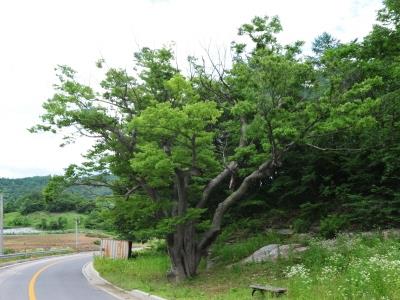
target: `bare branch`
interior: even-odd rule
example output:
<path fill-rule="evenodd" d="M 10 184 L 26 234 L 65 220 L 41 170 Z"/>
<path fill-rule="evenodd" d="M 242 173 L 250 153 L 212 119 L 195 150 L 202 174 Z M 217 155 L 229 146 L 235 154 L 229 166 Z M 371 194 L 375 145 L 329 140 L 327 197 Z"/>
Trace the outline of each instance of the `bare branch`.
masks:
<path fill-rule="evenodd" d="M 322 151 L 360 151 L 363 149 L 359 148 L 325 148 L 317 146 L 312 144 L 306 143 L 305 145 L 316 149 Z"/>
<path fill-rule="evenodd" d="M 215 64 L 210 54 L 210 51 L 205 49 L 204 49 L 207 55 L 208 59 L 210 62 L 212 66 L 214 71 L 218 74 L 218 77 L 221 83 L 229 90 L 231 90 L 231 87 L 226 83 L 225 78 L 225 70 L 223 66 L 222 69 L 222 70 Z M 220 64 L 222 65 L 221 61 Z"/>
<path fill-rule="evenodd" d="M 266 176 L 272 176 L 273 172 L 275 168 L 275 164 L 274 160 L 270 160 L 260 165 L 258 169 L 254 171 L 244 179 L 238 189 L 237 189 L 223 201 L 220 203 L 215 211 L 212 222 L 212 226 L 204 235 L 198 246 L 199 251 L 205 251 L 215 240 L 219 233 L 221 229 L 221 224 L 223 217 L 224 213 L 246 193 L 251 186 L 252 182 L 253 182 Z"/>
<path fill-rule="evenodd" d="M 128 189 L 124 196 L 127 198 L 125 199 L 128 199 L 130 195 L 141 187 L 140 185 L 137 185 L 133 187 L 129 189 Z"/>
<path fill-rule="evenodd" d="M 88 182 L 83 181 L 81 182 L 75 182 L 70 185 L 75 186 L 83 186 L 100 187 L 106 187 L 110 188 L 113 186 L 110 184 L 99 182 L 94 182 L 86 181 Z"/>
<path fill-rule="evenodd" d="M 218 205 L 217 209 L 215 210 L 212 222 L 212 227 L 206 232 L 201 240 L 198 245 L 198 249 L 201 251 L 206 251 L 209 246 L 214 242 L 219 233 L 221 229 L 221 223 L 225 212 L 233 205 L 242 198 L 252 185 L 252 183 L 268 176 L 273 176 L 275 171 L 281 164 L 284 153 L 288 151 L 295 143 L 291 142 L 284 147 L 279 153 L 275 153 L 274 157 L 260 165 L 257 170 L 253 171 L 251 174 L 244 178 L 241 184 L 237 189 Z"/>
<path fill-rule="evenodd" d="M 238 165 L 237 163 L 233 161 L 220 173 L 214 178 L 210 181 L 204 190 L 202 195 L 202 199 L 200 201 L 197 205 L 196 208 L 204 208 L 212 192 L 227 178 L 237 169 Z"/>

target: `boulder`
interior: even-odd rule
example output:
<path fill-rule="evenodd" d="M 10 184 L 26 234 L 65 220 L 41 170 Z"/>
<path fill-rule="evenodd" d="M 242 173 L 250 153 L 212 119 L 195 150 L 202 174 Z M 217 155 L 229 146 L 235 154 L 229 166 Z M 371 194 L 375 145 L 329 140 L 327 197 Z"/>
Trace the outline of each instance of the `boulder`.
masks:
<path fill-rule="evenodd" d="M 271 244 L 266 246 L 265 246 L 256 251 L 251 255 L 240 262 L 240 263 L 244 264 L 249 263 L 269 261 L 274 261 L 280 258 L 288 258 L 291 253 L 298 253 L 306 251 L 309 248 L 298 244 L 278 245 L 280 244 Z"/>
<path fill-rule="evenodd" d="M 400 229 L 387 229 L 389 230 L 384 230 L 382 233 L 383 236 L 385 240 L 389 239 L 390 238 L 396 238 L 400 237 Z"/>
<path fill-rule="evenodd" d="M 294 230 L 286 228 L 281 228 L 283 229 L 277 229 L 273 230 L 278 234 L 281 235 L 290 236 L 294 234 Z"/>

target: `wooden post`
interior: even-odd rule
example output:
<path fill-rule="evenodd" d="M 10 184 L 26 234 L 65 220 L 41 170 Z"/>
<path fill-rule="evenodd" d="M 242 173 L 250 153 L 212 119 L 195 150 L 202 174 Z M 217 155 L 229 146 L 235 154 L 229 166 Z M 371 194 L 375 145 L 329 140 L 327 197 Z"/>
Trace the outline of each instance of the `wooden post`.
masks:
<path fill-rule="evenodd" d="M 128 241 L 128 259 L 132 258 L 132 246 L 133 242 L 132 241 Z"/>
<path fill-rule="evenodd" d="M 75 242 L 76 250 L 78 253 L 79 249 L 79 245 L 78 226 L 79 221 L 78 216 L 75 221 L 76 221 L 75 224 Z"/>

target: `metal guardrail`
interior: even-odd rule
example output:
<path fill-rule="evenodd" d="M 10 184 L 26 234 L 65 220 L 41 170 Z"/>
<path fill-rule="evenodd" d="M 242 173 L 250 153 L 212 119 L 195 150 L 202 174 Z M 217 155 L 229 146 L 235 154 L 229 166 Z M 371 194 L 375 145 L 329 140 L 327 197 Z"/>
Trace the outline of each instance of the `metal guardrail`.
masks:
<path fill-rule="evenodd" d="M 8 254 L 0 255 L 0 260 L 3 259 L 19 257 L 25 257 L 37 255 L 48 254 L 53 254 L 62 253 L 71 252 L 71 249 L 60 249 L 58 250 L 52 250 L 44 251 L 46 250 L 40 251 L 30 252 L 12 253 Z"/>

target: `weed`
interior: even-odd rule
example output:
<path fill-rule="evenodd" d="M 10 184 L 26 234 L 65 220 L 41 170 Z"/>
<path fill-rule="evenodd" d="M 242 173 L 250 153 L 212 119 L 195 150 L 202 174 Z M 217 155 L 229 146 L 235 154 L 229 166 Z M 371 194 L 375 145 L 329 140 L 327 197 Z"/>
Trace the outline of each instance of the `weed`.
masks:
<path fill-rule="evenodd" d="M 251 298 L 251 291 L 248 286 L 255 283 L 266 284 L 288 288 L 288 294 L 280 299 L 308 299 L 312 300 L 327 299 L 399 299 L 400 291 L 400 240 L 396 238 L 383 239 L 379 233 L 365 235 L 339 235 L 336 240 L 328 241 L 312 239 L 308 242 L 310 249 L 294 259 L 281 259 L 275 262 L 266 262 L 258 264 L 243 265 L 227 268 L 222 265 L 209 271 L 201 270 L 198 276 L 182 283 L 173 285 L 167 281 L 165 275 L 169 267 L 169 261 L 167 256 L 159 252 L 143 252 L 135 259 L 129 260 L 115 260 L 100 258 L 95 259 L 95 266 L 106 279 L 128 290 L 136 288 L 162 296 L 168 299 L 215 299 L 222 300 L 245 299 L 265 299 L 261 294 Z M 257 248 L 269 243 L 278 241 L 276 236 L 264 235 L 229 244 L 218 243 L 213 253 L 220 256 L 219 261 L 227 264 L 249 255 Z"/>

